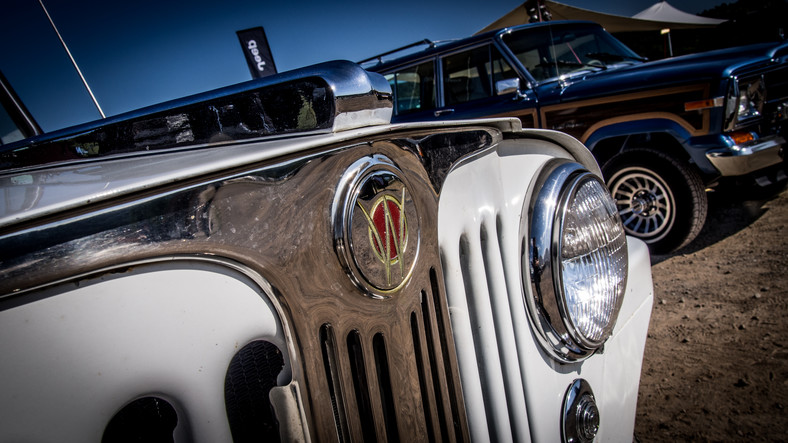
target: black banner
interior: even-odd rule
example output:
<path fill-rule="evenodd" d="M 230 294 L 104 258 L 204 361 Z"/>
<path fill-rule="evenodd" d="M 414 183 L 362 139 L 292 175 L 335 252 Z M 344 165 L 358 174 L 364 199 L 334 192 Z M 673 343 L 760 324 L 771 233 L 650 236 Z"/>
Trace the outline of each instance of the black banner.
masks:
<path fill-rule="evenodd" d="M 245 55 L 247 63 L 253 78 L 260 78 L 275 74 L 277 73 L 272 54 L 263 28 L 257 27 L 236 32 Z"/>

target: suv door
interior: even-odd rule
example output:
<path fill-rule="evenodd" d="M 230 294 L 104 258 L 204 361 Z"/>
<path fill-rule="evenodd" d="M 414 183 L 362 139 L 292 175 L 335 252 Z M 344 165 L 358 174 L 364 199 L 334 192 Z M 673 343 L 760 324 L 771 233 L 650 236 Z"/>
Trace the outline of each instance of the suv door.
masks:
<path fill-rule="evenodd" d="M 487 44 L 440 57 L 443 92 L 443 106 L 437 110 L 435 114 L 454 119 L 515 115 L 521 118 L 524 127 L 535 127 L 535 111 L 536 101 L 532 91 L 525 88 L 527 83 L 519 76 L 494 45 Z"/>

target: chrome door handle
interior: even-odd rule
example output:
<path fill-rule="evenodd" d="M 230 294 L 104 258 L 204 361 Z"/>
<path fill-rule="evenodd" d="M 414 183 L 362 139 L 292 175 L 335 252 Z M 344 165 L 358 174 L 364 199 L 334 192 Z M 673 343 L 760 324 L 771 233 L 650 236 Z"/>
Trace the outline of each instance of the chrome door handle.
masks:
<path fill-rule="evenodd" d="M 453 113 L 454 111 L 454 109 L 443 109 L 441 110 L 437 110 L 434 112 L 434 116 L 437 117 L 447 114 Z"/>

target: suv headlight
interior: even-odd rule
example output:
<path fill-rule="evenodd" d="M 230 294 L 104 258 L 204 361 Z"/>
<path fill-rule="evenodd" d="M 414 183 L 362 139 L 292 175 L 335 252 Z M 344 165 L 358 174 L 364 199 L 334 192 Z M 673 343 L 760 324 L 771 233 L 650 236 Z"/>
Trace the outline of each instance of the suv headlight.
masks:
<path fill-rule="evenodd" d="M 530 220 L 528 251 L 524 246 L 522 267 L 524 284 L 530 285 L 531 291 L 526 296 L 529 317 L 543 346 L 552 357 L 562 362 L 571 362 L 581 360 L 593 354 L 611 334 L 621 306 L 626 285 L 628 260 L 625 234 L 614 202 L 602 180 L 586 170 L 580 164 L 557 161 L 546 166 L 536 184 L 536 191 L 529 206 L 529 216 L 523 220 Z"/>
<path fill-rule="evenodd" d="M 740 124 L 747 123 L 747 121 L 761 116 L 765 95 L 765 84 L 763 76 L 754 78 L 740 79 L 732 82 L 727 98 L 726 115 L 726 129 L 731 130 Z"/>

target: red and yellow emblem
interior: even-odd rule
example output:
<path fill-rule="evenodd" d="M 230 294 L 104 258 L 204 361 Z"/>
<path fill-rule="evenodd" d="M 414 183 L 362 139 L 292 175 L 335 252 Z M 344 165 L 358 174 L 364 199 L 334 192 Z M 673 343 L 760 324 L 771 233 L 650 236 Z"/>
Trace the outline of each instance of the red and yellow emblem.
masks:
<path fill-rule="evenodd" d="M 369 295 L 376 298 L 390 297 L 406 284 L 414 268 L 419 248 L 419 223 L 415 204 L 400 170 L 387 157 L 375 156 L 360 159 L 348 169 L 339 186 L 333 212 L 335 216 L 335 244 L 339 258 L 353 281 Z"/>
<path fill-rule="evenodd" d="M 375 255 L 385 268 L 387 284 L 391 284 L 391 271 L 393 266 L 397 266 L 400 274 L 404 272 L 404 261 L 400 259 L 407 245 L 408 232 L 407 219 L 402 203 L 405 199 L 405 189 L 403 186 L 401 200 L 391 195 L 382 195 L 373 206 L 372 210 L 368 213 L 361 204 L 357 202 L 368 223 L 369 241 Z"/>

